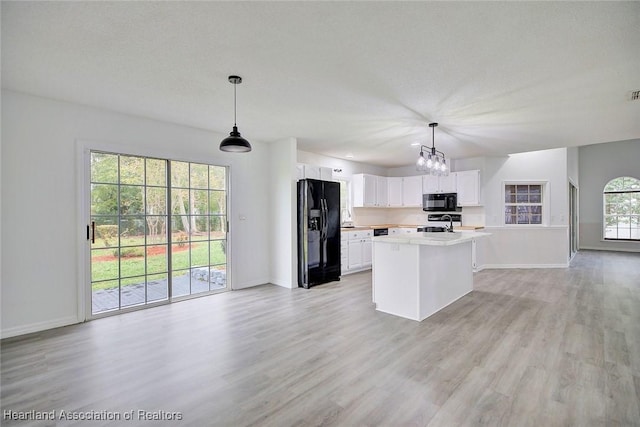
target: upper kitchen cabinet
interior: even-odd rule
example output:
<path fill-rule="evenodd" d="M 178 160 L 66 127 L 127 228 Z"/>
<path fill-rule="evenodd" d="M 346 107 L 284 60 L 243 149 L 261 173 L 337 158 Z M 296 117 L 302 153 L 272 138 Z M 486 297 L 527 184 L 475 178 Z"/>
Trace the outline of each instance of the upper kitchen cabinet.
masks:
<path fill-rule="evenodd" d="M 402 207 L 403 199 L 402 189 L 403 187 L 402 177 L 387 177 L 388 201 L 388 207 Z"/>
<path fill-rule="evenodd" d="M 321 180 L 328 181 L 332 180 L 333 170 L 327 167 L 321 167 L 312 165 L 304 164 L 297 164 L 297 179 L 316 179 Z"/>
<path fill-rule="evenodd" d="M 384 207 L 388 206 L 388 186 L 386 177 L 376 176 L 376 182 L 377 206 Z"/>
<path fill-rule="evenodd" d="M 411 176 L 409 177 L 387 177 L 388 199 L 388 207 L 422 207 L 422 176 Z"/>
<path fill-rule="evenodd" d="M 457 190 L 457 173 L 452 171 L 449 175 L 445 176 L 423 175 L 422 178 L 422 190 L 423 194 L 442 193 L 455 193 Z"/>
<path fill-rule="evenodd" d="M 387 178 L 368 174 L 354 174 L 352 178 L 353 202 L 353 207 L 386 207 L 388 202 Z"/>
<path fill-rule="evenodd" d="M 402 177 L 402 207 L 422 207 L 422 176 L 412 176 L 408 177 Z"/>
<path fill-rule="evenodd" d="M 470 170 L 468 171 L 464 171 L 456 172 L 457 178 L 457 196 L 458 206 L 462 207 L 465 206 L 476 206 L 480 205 L 480 170 Z"/>

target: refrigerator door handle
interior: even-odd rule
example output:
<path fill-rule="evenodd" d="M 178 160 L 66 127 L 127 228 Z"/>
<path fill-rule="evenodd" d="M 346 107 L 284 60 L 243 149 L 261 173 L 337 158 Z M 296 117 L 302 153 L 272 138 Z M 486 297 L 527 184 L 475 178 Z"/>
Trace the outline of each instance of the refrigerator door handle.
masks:
<path fill-rule="evenodd" d="M 323 199 L 320 199 L 320 222 L 319 226 L 320 236 L 320 240 L 322 241 L 324 237 L 324 206 Z"/>
<path fill-rule="evenodd" d="M 322 225 L 322 229 L 321 252 L 322 250 L 321 256 L 321 260 L 323 267 L 327 265 L 327 248 L 328 226 L 328 207 L 326 199 L 321 199 L 323 216 Z"/>

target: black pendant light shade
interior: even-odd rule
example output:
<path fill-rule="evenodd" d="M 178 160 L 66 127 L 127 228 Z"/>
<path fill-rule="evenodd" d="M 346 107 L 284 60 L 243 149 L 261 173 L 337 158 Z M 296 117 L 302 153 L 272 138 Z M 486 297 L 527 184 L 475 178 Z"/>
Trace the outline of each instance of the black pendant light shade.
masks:
<path fill-rule="evenodd" d="M 229 82 L 234 85 L 234 124 L 233 129 L 230 133 L 229 137 L 225 138 L 220 144 L 219 148 L 221 151 L 232 152 L 248 152 L 252 149 L 250 144 L 247 140 L 243 138 L 238 130 L 236 122 L 236 114 L 237 110 L 236 105 L 236 86 L 242 82 L 242 77 L 232 75 L 228 77 Z"/>
<path fill-rule="evenodd" d="M 229 137 L 225 138 L 220 144 L 220 150 L 230 152 L 248 152 L 252 150 L 250 143 L 245 139 L 241 135 L 238 131 L 236 126 L 234 125 Z"/>

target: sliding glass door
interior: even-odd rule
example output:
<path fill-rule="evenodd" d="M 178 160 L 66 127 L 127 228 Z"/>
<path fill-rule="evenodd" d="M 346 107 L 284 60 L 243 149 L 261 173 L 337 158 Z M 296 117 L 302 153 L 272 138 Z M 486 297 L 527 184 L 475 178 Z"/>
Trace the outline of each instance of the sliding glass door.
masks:
<path fill-rule="evenodd" d="M 90 223 L 87 234 L 91 242 L 90 270 L 91 274 L 91 316 L 130 308 L 168 302 L 173 299 L 227 290 L 227 249 L 226 216 L 227 192 L 226 167 L 93 151 L 90 155 Z"/>
<path fill-rule="evenodd" d="M 224 167 L 173 161 L 171 165 L 171 220 L 172 230 L 171 239 L 173 243 L 171 252 L 172 258 L 171 266 L 172 292 L 173 297 L 178 297 L 213 291 L 226 289 L 226 242 L 226 171 Z"/>

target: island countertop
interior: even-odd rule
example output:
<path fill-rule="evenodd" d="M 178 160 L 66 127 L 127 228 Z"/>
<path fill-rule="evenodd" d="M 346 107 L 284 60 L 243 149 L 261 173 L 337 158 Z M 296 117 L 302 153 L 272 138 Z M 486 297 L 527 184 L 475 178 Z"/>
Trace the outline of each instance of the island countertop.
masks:
<path fill-rule="evenodd" d="M 468 242 L 474 239 L 489 236 L 491 233 L 477 232 L 457 232 L 424 232 L 400 235 L 382 236 L 377 236 L 372 238 L 373 242 L 407 244 L 437 246 L 450 246 Z"/>

